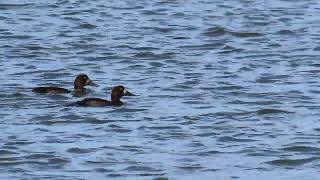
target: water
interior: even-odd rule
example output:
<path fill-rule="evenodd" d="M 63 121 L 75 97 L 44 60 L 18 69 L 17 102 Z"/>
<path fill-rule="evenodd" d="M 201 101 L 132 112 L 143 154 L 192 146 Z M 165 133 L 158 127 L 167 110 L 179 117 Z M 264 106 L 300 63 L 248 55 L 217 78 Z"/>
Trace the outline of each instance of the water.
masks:
<path fill-rule="evenodd" d="M 315 179 L 319 178 L 320 146 L 319 102 L 320 98 L 319 64 L 320 46 L 319 4 L 317 0 L 299 1 L 279 1 L 223 0 L 214 2 L 207 0 L 183 1 L 86 1 L 82 0 L 34 1 L 0 1 L 0 128 L 0 179 L 7 179 L 97 179 L 271 179 Z M 140 96 L 123 98 L 125 105 L 121 107 L 89 108 L 68 107 L 64 105 L 82 98 L 69 95 L 39 95 L 31 92 L 31 87 L 53 85 L 71 88 L 74 77 L 80 73 L 87 73 L 100 87 L 91 89 L 89 96 L 109 99 L 111 87 L 124 84 L 128 90 Z"/>

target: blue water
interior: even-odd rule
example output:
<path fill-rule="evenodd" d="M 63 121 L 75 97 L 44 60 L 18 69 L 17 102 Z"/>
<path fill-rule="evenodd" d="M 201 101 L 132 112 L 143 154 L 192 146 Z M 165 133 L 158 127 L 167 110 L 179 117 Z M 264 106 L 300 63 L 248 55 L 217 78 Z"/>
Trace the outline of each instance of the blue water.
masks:
<path fill-rule="evenodd" d="M 43 0 L 31 1 L 16 1 L 0 1 L 0 108 L 0 179 L 58 179 L 62 180 L 89 179 L 236 179 L 254 180 L 259 179 L 313 180 L 319 178 L 320 148 L 319 144 L 320 132 L 319 114 L 320 88 L 319 72 L 320 42 L 320 6 L 317 0 L 299 1 L 227 0 L 213 1 L 205 0 L 183 1 L 176 0 L 126 1 Z M 43 86 L 58 86 L 72 89 L 75 75 L 85 73 L 100 86 L 90 88 L 88 96 L 109 99 L 111 87 L 122 84 L 139 96 L 123 98 L 124 105 L 120 107 L 89 108 L 65 107 L 69 103 L 82 99 L 71 94 L 61 95 L 39 95 L 31 92 L 32 87 Z"/>

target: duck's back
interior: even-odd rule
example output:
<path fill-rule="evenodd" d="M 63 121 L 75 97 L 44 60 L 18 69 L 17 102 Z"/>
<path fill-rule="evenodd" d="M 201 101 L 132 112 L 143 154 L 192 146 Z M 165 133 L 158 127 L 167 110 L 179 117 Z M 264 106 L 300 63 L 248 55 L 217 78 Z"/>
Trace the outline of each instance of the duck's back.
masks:
<path fill-rule="evenodd" d="M 38 88 L 34 88 L 32 91 L 36 93 L 46 93 L 57 94 L 68 93 L 72 92 L 69 90 L 64 88 L 54 87 L 36 87 Z"/>
<path fill-rule="evenodd" d="M 97 98 L 86 98 L 80 101 L 75 102 L 73 105 L 82 106 L 88 107 L 86 106 L 95 107 L 109 106 L 113 104 L 109 101 L 103 99 Z"/>

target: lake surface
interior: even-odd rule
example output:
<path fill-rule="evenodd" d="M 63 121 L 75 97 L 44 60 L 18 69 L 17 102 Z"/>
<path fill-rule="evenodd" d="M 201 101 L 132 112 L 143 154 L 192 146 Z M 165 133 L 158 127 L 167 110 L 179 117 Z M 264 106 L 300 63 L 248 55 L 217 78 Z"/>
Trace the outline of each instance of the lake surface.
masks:
<path fill-rule="evenodd" d="M 271 179 L 310 180 L 318 179 L 320 174 L 320 77 L 320 3 L 315 0 L 294 1 L 232 0 L 195 0 L 103 1 L 65 0 L 51 1 L 47 0 L 27 1 L 0 1 L 0 118 L 0 179 L 55 179 L 64 180 L 99 179 L 224 179 L 267 180 Z M 90 87 L 89 97 L 109 98 L 112 86 L 123 85 L 139 96 L 122 98 L 126 105 L 120 107 L 86 108 L 64 106 L 69 103 L 82 99 L 71 94 L 61 95 L 39 95 L 31 92 L 32 87 L 53 85 L 72 89 L 75 75 L 86 72 L 100 87 Z"/>

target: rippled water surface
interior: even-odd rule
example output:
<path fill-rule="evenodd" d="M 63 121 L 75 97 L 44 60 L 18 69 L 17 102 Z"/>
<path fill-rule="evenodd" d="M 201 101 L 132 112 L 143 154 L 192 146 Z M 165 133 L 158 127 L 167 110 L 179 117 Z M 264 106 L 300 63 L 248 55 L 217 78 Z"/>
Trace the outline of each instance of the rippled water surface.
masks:
<path fill-rule="evenodd" d="M 102 1 L 68 0 L 0 1 L 0 141 L 0 179 L 59 179 L 63 180 L 88 179 L 260 179 L 318 179 L 320 172 L 320 124 L 319 119 L 320 111 L 320 61 L 320 6 L 317 0 L 292 1 L 286 0 L 257 1 L 249 0 L 202 0 Z M 139 96 L 122 98 L 126 105 L 120 107 L 86 108 L 64 106 L 82 98 L 71 95 L 39 95 L 31 92 L 31 87 L 55 85 L 72 89 L 75 76 L 80 73 L 87 73 L 100 87 L 90 87 L 89 97 L 110 98 L 110 89 L 116 85 L 123 85 Z"/>

